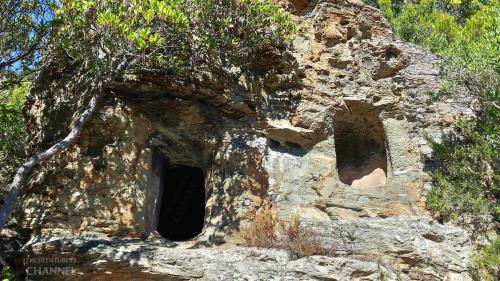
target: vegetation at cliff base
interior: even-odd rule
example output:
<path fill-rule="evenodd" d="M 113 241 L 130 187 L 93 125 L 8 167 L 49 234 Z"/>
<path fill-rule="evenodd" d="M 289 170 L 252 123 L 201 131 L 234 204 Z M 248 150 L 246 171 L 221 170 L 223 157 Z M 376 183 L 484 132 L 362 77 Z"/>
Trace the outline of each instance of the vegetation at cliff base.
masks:
<path fill-rule="evenodd" d="M 496 281 L 500 273 L 500 238 L 496 237 L 489 245 L 483 246 L 478 251 L 473 258 L 473 262 L 475 266 L 475 269 L 478 275 L 482 277 L 484 281 Z"/>
<path fill-rule="evenodd" d="M 286 250 L 292 257 L 297 258 L 316 255 L 324 255 L 333 256 L 336 254 L 334 245 L 328 245 L 322 240 L 318 234 L 311 230 L 300 222 L 300 215 L 295 213 L 286 218 L 279 217 L 275 211 L 267 208 L 263 208 L 256 212 L 251 223 L 241 228 L 239 235 L 245 246 L 254 247 L 279 249 Z"/>
<path fill-rule="evenodd" d="M 16 277 L 14 272 L 8 267 L 4 267 L 0 272 L 0 280 L 3 281 L 11 281 L 16 280 Z"/>

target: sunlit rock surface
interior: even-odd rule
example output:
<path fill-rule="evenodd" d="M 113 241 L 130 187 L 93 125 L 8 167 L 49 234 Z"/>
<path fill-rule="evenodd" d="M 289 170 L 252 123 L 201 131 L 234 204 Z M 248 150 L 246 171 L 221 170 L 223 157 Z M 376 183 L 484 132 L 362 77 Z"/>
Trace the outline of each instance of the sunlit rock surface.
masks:
<path fill-rule="evenodd" d="M 80 275 L 66 280 L 175 280 L 194 279 L 217 280 L 376 280 L 382 275 L 393 281 L 398 275 L 411 280 L 468 280 L 469 239 L 462 229 L 433 221 L 425 208 L 425 187 L 429 182 L 427 157 L 431 151 L 425 136 L 439 138 L 441 126 L 452 124 L 464 111 L 457 103 L 429 102 L 438 89 L 438 59 L 427 50 L 404 43 L 394 36 L 381 12 L 358 1 L 332 1 L 290 1 L 299 30 L 289 54 L 262 53 L 255 60 L 259 74 L 249 75 L 234 67 L 218 77 L 200 74 L 190 83 L 172 80 L 164 76 L 135 70 L 109 85 L 104 101 L 75 144 L 66 151 L 37 168 L 12 222 L 30 241 L 25 250 L 34 253 L 63 253 L 81 258 Z M 240 247 L 237 233 L 241 225 L 249 223 L 258 208 L 271 206 L 283 217 L 299 213 L 303 223 L 336 249 L 335 257 L 314 256 L 297 259 L 282 251 Z M 45 68 L 28 99 L 25 111 L 32 151 L 49 146 L 65 134 L 79 104 L 78 95 L 65 82 L 72 70 Z M 174 242 L 159 236 L 159 211 L 165 186 L 165 169 L 177 166 L 194 167 L 202 170 L 206 199 L 203 230 L 191 240 Z M 172 211 L 174 220 L 183 216 L 183 207 Z M 179 206 L 189 205 L 190 196 L 184 196 Z"/>

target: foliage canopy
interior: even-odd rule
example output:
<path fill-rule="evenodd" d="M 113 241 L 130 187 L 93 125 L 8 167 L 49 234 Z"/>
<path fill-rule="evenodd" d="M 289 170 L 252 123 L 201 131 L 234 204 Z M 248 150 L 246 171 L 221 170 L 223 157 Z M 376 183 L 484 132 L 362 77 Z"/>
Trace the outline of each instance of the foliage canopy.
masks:
<path fill-rule="evenodd" d="M 51 22 L 50 18 L 52 6 L 52 0 L 3 0 L 0 4 L 0 90 L 11 88 L 21 81 L 25 74 L 33 71 L 40 59 L 40 51 L 46 41 L 46 38 L 50 30 Z"/>
<path fill-rule="evenodd" d="M 151 0 L 131 0 L 121 1 L 103 0 L 99 1 L 83 0 L 68 0 L 55 13 L 59 32 L 57 39 L 59 46 L 75 60 L 88 60 L 89 56 L 88 50 L 89 44 L 99 48 L 98 58 L 93 62 L 106 63 L 106 59 L 121 54 L 128 57 L 137 57 L 141 59 L 142 66 L 171 72 L 177 75 L 187 74 L 196 66 L 204 65 L 213 69 L 237 63 L 242 64 L 259 48 L 277 48 L 284 47 L 295 29 L 289 14 L 270 0 L 171 0 L 167 1 Z"/>

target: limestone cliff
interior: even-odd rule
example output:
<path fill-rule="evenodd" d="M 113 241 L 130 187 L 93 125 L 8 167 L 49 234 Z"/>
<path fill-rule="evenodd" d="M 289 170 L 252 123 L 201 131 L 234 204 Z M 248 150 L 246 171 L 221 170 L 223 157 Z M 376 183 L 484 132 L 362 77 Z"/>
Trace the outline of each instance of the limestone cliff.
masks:
<path fill-rule="evenodd" d="M 452 225 L 442 225 L 432 220 L 425 208 L 425 191 L 429 184 L 427 156 L 431 153 L 425 136 L 439 137 L 440 127 L 453 123 L 465 111 L 451 103 L 430 102 L 432 94 L 438 91 L 438 59 L 429 51 L 402 42 L 394 36 L 380 11 L 353 0 L 322 0 L 316 1 L 290 1 L 299 30 L 289 54 L 264 52 L 257 57 L 252 74 L 233 67 L 216 76 L 201 73 L 192 81 L 178 81 L 160 74 L 137 69 L 109 85 L 105 100 L 74 146 L 37 169 L 31 178 L 16 217 L 17 227 L 32 230 L 27 249 L 35 253 L 64 253 L 78 256 L 82 261 L 78 267 L 82 275 L 67 280 L 163 280 L 167 279 L 246 280 L 376 280 L 382 275 L 391 280 L 470 280 L 467 274 L 470 242 L 465 231 Z M 65 134 L 78 106 L 83 103 L 65 81 L 73 71 L 53 63 L 53 68 L 44 69 L 28 99 L 25 111 L 32 151 L 51 144 Z M 237 233 L 240 226 L 249 223 L 256 211 L 264 206 L 274 208 L 281 217 L 298 212 L 303 223 L 336 250 L 335 257 L 316 256 L 294 259 L 282 251 L 239 247 Z M 200 216 L 186 212 L 200 205 L 201 209 L 200 231 L 186 230 L 192 237 L 186 241 L 171 241 L 172 229 L 184 229 L 183 216 Z M 165 194 L 178 198 L 172 206 L 165 205 Z M 200 184 L 203 189 L 195 204 L 194 194 Z M 176 167 L 180 170 L 169 176 L 168 171 Z M 168 191 L 179 186 L 187 186 L 184 190 Z"/>

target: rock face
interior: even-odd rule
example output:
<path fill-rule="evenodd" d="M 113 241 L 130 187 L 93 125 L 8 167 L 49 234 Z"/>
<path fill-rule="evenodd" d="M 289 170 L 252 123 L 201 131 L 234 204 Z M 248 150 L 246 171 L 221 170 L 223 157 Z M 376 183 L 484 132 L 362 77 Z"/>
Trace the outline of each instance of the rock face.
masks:
<path fill-rule="evenodd" d="M 81 257 L 79 280 L 163 280 L 167 279 L 246 280 L 287 280 L 306 279 L 349 280 L 377 280 L 381 275 L 392 281 L 398 278 L 417 280 L 468 280 L 467 270 L 470 243 L 465 232 L 459 228 L 434 222 L 425 209 L 425 187 L 429 178 L 426 172 L 425 158 L 430 152 L 425 135 L 439 137 L 440 127 L 453 123 L 464 110 L 447 103 L 429 102 L 438 89 L 437 58 L 428 51 L 402 42 L 392 34 L 380 11 L 356 1 L 290 1 L 300 30 L 288 55 L 262 53 L 256 60 L 258 75 L 249 76 L 234 68 L 217 77 L 202 74 L 190 83 L 171 80 L 160 75 L 135 71 L 109 85 L 105 100 L 74 146 L 35 170 L 16 216 L 17 227 L 33 230 L 27 247 L 35 253 L 61 251 Z M 257 209 L 270 206 L 283 216 L 300 213 L 302 222 L 336 250 L 336 257 L 314 256 L 295 260 L 282 251 L 238 247 L 238 228 L 250 222 Z M 65 83 L 72 71 L 55 67 L 44 70 L 28 99 L 25 110 L 32 151 L 48 146 L 65 134 L 79 104 L 75 89 Z M 157 232 L 169 228 L 168 220 L 177 223 L 182 234 L 188 233 L 179 222 L 186 218 L 186 207 L 172 207 L 170 220 L 161 219 L 163 195 L 175 186 L 168 171 L 177 167 L 196 167 L 203 175 L 205 201 L 202 232 L 185 241 L 165 241 Z M 188 206 L 196 194 L 181 196 L 179 206 Z"/>

